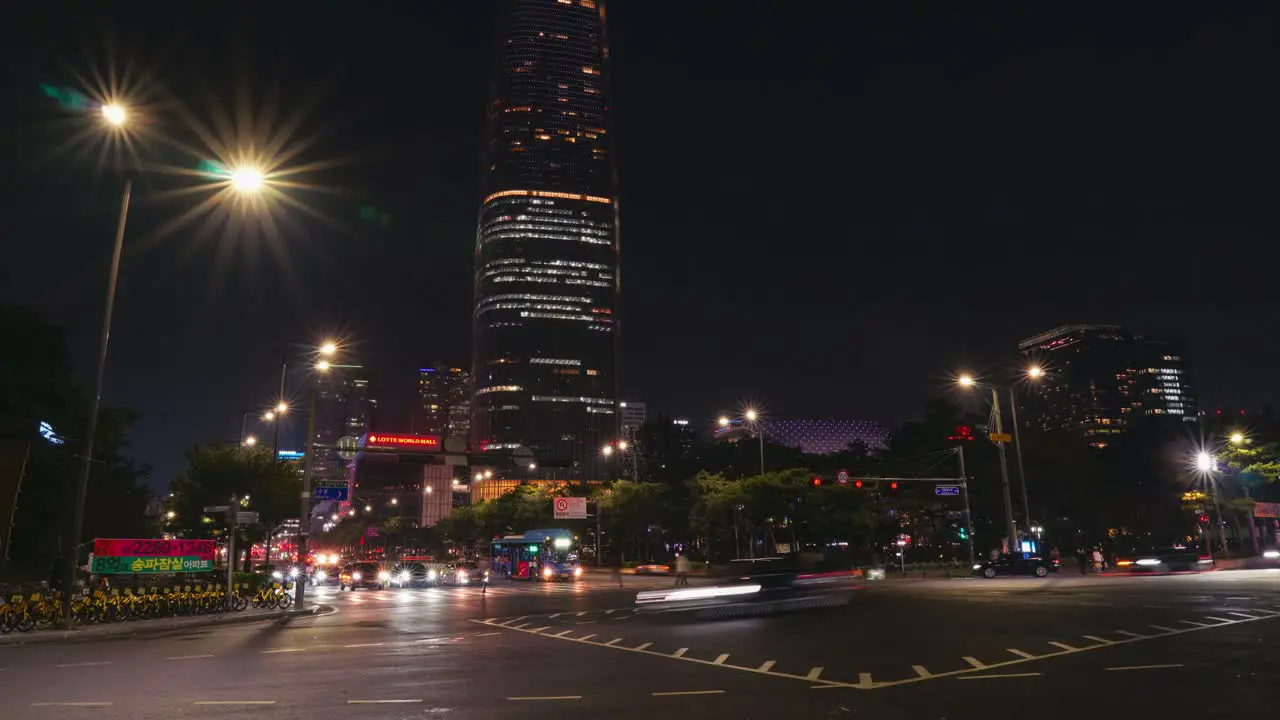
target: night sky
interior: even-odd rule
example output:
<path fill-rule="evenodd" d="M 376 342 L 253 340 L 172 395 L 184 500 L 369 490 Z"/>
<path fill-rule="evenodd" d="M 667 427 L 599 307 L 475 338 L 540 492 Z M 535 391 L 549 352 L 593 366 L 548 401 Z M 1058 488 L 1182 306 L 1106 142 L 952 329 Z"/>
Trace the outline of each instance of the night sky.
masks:
<path fill-rule="evenodd" d="M 645 2 L 612 3 L 614 122 L 621 202 L 624 397 L 701 421 L 751 398 L 777 416 L 867 418 L 892 424 L 916 414 L 955 369 L 1005 370 L 1019 339 L 1065 323 L 1109 323 L 1188 342 L 1192 379 L 1205 405 L 1259 407 L 1280 400 L 1276 311 L 1277 18 L 1261 4 Z M 209 194 L 174 197 L 175 176 L 151 172 L 140 178 L 126 242 L 105 401 L 140 411 L 132 449 L 163 486 L 181 466 L 181 450 L 195 443 L 236 440 L 242 412 L 271 402 L 280 355 L 337 334 L 372 372 L 383 431 L 407 430 L 416 372 L 424 361 L 469 366 L 472 256 L 480 182 L 481 136 L 495 25 L 493 2 L 173 4 L 102 16 L 100 3 L 13 3 L 0 12 L 5 109 L 0 172 L 1 301 L 31 305 L 68 330 L 78 374 L 89 381 L 119 195 L 119 177 L 93 151 L 57 152 L 81 123 L 40 93 L 40 83 L 89 89 L 112 67 L 145 91 L 147 124 L 168 141 L 138 143 L 146 164 L 195 168 L 188 116 L 210 123 L 227 111 L 298 121 L 289 147 L 313 137 L 292 165 L 319 164 L 296 179 L 317 187 L 285 190 L 306 208 L 277 207 L 278 231 L 246 217 L 232 232 L 156 231 Z M 362 205 L 390 215 L 386 226 L 360 219 Z M 227 130 L 223 142 L 256 137 Z"/>

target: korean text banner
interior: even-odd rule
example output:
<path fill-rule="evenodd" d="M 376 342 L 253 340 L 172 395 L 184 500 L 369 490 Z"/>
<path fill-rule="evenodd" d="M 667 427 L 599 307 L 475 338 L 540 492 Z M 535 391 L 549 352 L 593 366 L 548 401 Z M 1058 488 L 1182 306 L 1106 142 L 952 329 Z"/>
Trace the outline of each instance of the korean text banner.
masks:
<path fill-rule="evenodd" d="M 106 557 L 185 557 L 192 556 L 212 561 L 214 557 L 215 545 L 214 540 L 167 540 L 145 539 L 111 539 L 97 538 L 94 543 L 94 555 Z"/>

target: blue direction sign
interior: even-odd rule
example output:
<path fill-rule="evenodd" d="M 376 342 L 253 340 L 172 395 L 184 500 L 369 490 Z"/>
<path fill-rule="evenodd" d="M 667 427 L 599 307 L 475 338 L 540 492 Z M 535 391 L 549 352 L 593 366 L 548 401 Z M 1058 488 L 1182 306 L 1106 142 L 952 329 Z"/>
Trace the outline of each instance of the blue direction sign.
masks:
<path fill-rule="evenodd" d="M 935 487 L 935 494 L 939 496 L 955 496 L 960 494 L 960 487 L 956 485 L 939 485 Z"/>
<path fill-rule="evenodd" d="M 318 487 L 313 489 L 314 496 L 319 499 L 339 501 L 346 501 L 349 497 L 349 488 L 345 486 L 340 487 Z"/>

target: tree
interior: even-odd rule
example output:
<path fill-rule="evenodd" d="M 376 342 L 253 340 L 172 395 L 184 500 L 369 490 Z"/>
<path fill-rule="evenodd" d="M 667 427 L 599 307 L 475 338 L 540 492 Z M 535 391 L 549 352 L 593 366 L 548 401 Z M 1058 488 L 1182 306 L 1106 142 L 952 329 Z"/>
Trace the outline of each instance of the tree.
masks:
<path fill-rule="evenodd" d="M 200 538 L 225 536 L 226 522 L 222 515 L 204 513 L 203 507 L 227 505 L 233 495 L 238 498 L 243 509 L 257 511 L 264 536 L 286 519 L 298 517 L 297 499 L 301 489 L 301 481 L 296 463 L 279 463 L 268 448 L 249 448 L 206 445 L 194 447 L 186 453 L 187 468 L 173 481 L 166 509 L 175 516 L 167 521 L 167 530 L 183 537 Z"/>
<path fill-rule="evenodd" d="M 27 577 L 40 577 L 65 550 L 63 544 L 75 485 L 86 448 L 77 436 L 87 424 L 89 404 L 73 382 L 63 332 L 27 309 L 5 306 L 0 307 L 0 337 L 5 338 L 5 351 L 0 354 L 0 544 L 11 536 L 13 545 L 0 552 L 0 574 L 5 574 L 5 556 L 16 572 Z M 83 537 L 108 536 L 151 536 L 156 528 L 146 512 L 152 496 L 144 483 L 149 470 L 124 456 L 133 414 L 105 406 L 100 412 L 88 487 Z M 42 436 L 38 430 L 44 421 L 58 434 L 54 441 Z M 86 554 L 81 544 L 78 555 Z M 9 528 L 11 513 L 15 524 Z"/>

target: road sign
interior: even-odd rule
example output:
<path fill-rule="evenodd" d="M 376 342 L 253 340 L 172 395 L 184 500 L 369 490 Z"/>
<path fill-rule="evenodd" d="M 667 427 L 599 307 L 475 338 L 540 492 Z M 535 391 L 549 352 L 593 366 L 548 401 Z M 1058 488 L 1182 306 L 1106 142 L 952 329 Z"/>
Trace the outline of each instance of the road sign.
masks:
<path fill-rule="evenodd" d="M 256 524 L 259 520 L 259 513 L 252 511 L 241 511 L 236 513 L 236 524 L 242 525 L 247 524 Z"/>
<path fill-rule="evenodd" d="M 198 572 L 205 572 L 213 570 L 213 560 L 193 556 L 159 557 L 126 556 L 112 557 L 102 557 L 94 555 L 89 572 L 96 574 L 112 574 Z"/>
<path fill-rule="evenodd" d="M 339 501 L 345 501 L 349 499 L 349 488 L 344 484 L 340 486 L 334 486 L 318 487 L 313 490 L 313 495 L 316 499 Z"/>
<path fill-rule="evenodd" d="M 349 485 L 345 479 L 315 479 L 313 482 L 313 488 L 345 488 Z"/>
<path fill-rule="evenodd" d="M 956 496 L 960 494 L 960 487 L 956 485 L 939 485 L 935 487 L 935 494 L 939 496 Z"/>
<path fill-rule="evenodd" d="M 586 508 L 586 497 L 562 497 L 553 499 L 554 519 L 583 519 L 587 517 Z"/>
<path fill-rule="evenodd" d="M 839 485 L 846 485 L 849 480 L 849 475 L 847 470 L 842 469 L 838 471 L 836 478 Z"/>
<path fill-rule="evenodd" d="M 989 437 L 994 442 L 1012 442 L 1012 435 L 1005 433 L 991 433 Z"/>
<path fill-rule="evenodd" d="M 230 506 L 224 505 L 217 506 L 205 506 L 202 511 L 206 513 L 211 513 L 226 512 L 230 510 Z"/>

